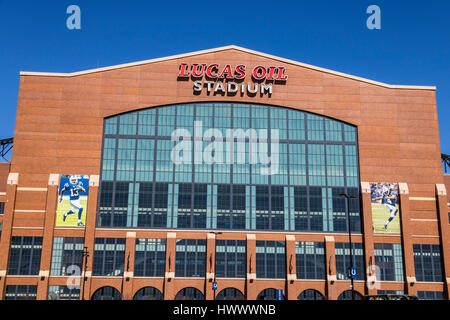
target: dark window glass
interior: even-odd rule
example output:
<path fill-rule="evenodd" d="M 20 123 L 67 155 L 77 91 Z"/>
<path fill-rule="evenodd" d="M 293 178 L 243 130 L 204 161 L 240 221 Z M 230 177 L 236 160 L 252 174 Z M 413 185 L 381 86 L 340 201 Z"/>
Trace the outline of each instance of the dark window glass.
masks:
<path fill-rule="evenodd" d="M 377 290 L 377 294 L 380 295 L 404 295 L 404 291 L 400 290 L 394 291 L 396 290 Z"/>
<path fill-rule="evenodd" d="M 300 231 L 305 231 L 309 230 L 309 223 L 308 204 L 307 187 L 294 187 L 294 206 L 295 214 L 294 212 L 295 222 L 295 230 Z"/>
<path fill-rule="evenodd" d="M 108 287 L 103 287 L 97 290 L 92 297 L 92 300 L 121 300 L 121 293 L 116 289 L 112 287 L 106 286 Z"/>
<path fill-rule="evenodd" d="M 326 274 L 325 271 L 325 261 L 324 242 L 296 242 L 296 273 L 298 279 L 325 279 Z"/>
<path fill-rule="evenodd" d="M 333 221 L 334 231 L 346 232 L 348 228 L 347 223 L 346 203 L 346 199 L 339 195 L 345 193 L 345 188 L 332 188 L 332 195 L 333 217 Z"/>
<path fill-rule="evenodd" d="M 199 290 L 195 288 L 189 287 L 190 288 L 185 288 L 179 291 L 175 297 L 174 301 L 175 300 L 204 300 L 204 296 L 203 295 Z"/>
<path fill-rule="evenodd" d="M 69 276 L 75 274 L 81 274 L 83 259 L 84 242 L 84 238 L 76 237 L 55 237 L 53 243 L 52 253 L 51 270 L 50 274 L 53 276 Z"/>
<path fill-rule="evenodd" d="M 8 268 L 8 275 L 38 275 L 40 268 L 41 253 L 42 247 L 42 237 L 22 237 L 14 236 L 11 240 L 11 247 Z"/>
<path fill-rule="evenodd" d="M 178 203 L 178 228 L 205 228 L 206 226 L 207 193 L 207 184 L 179 184 Z"/>
<path fill-rule="evenodd" d="M 381 272 L 380 279 L 382 281 L 404 281 L 403 276 L 403 265 L 401 245 L 399 244 L 379 243 L 375 243 L 374 246 L 375 259 L 375 263 L 379 268 Z"/>
<path fill-rule="evenodd" d="M 215 298 L 217 300 L 245 300 L 245 298 L 241 291 L 237 290 L 239 289 L 231 288 L 227 288 L 220 291 Z"/>
<path fill-rule="evenodd" d="M 98 226 L 102 227 L 107 226 L 111 226 L 112 222 L 113 194 L 113 182 L 105 181 L 101 183 L 99 199 L 99 217 Z"/>
<path fill-rule="evenodd" d="M 206 220 L 207 198 L 207 184 L 194 184 L 194 202 L 192 218 L 192 228 L 206 228 Z"/>
<path fill-rule="evenodd" d="M 114 199 L 114 205 L 113 222 L 112 226 L 117 227 L 125 227 L 127 219 L 127 213 L 129 202 L 129 191 L 130 183 L 126 182 L 116 182 L 115 188 Z"/>
<path fill-rule="evenodd" d="M 37 290 L 37 286 L 35 285 L 8 285 L 6 286 L 5 295 L 5 300 L 36 300 Z"/>
<path fill-rule="evenodd" d="M 277 290 L 275 289 L 269 288 L 271 289 L 265 289 L 261 292 L 258 295 L 256 300 L 277 300 Z"/>
<path fill-rule="evenodd" d="M 245 229 L 245 213 L 246 207 L 245 190 L 245 186 L 241 185 L 236 185 L 232 186 L 228 185 L 218 185 L 217 200 L 217 229 Z"/>
<path fill-rule="evenodd" d="M 314 231 L 324 231 L 323 218 L 323 208 L 322 191 L 322 187 L 310 187 L 309 190 L 310 209 L 309 220 L 310 225 L 309 230 Z"/>
<path fill-rule="evenodd" d="M 360 206 L 359 191 L 359 189 L 355 188 L 347 188 L 347 193 L 349 196 L 353 196 L 357 198 L 355 199 L 349 199 L 349 205 L 350 223 L 351 231 L 354 232 L 361 232 Z"/>
<path fill-rule="evenodd" d="M 136 239 L 135 257 L 134 270 L 134 276 L 139 277 L 163 277 L 165 273 L 166 249 L 166 239 Z"/>
<path fill-rule="evenodd" d="M 163 300 L 163 296 L 161 292 L 157 289 L 153 287 L 144 287 L 137 292 L 134 297 L 133 300 Z"/>
<path fill-rule="evenodd" d="M 122 276 L 124 271 L 125 253 L 125 243 L 126 239 L 122 238 L 96 238 L 95 241 L 93 261 L 93 276 Z"/>
<path fill-rule="evenodd" d="M 139 190 L 139 200 L 138 207 L 139 205 L 138 214 L 138 227 L 146 227 L 150 228 L 153 227 L 152 218 L 152 209 L 153 183 L 141 183 Z"/>
<path fill-rule="evenodd" d="M 0 214 L 4 214 L 5 203 L 4 202 L 0 202 Z"/>
<path fill-rule="evenodd" d="M 241 278 L 245 278 L 246 274 L 246 242 L 242 240 L 216 240 L 215 271 L 215 277 Z"/>
<path fill-rule="evenodd" d="M 284 188 L 280 186 L 274 186 L 270 187 L 266 186 L 256 186 L 256 229 L 279 230 L 284 230 Z"/>
<path fill-rule="evenodd" d="M 164 183 L 156 183 L 155 186 L 154 202 L 154 206 L 152 226 L 155 228 L 163 228 L 167 226 L 167 221 L 168 199 L 168 184 Z"/>
<path fill-rule="evenodd" d="M 352 292 L 351 290 L 345 290 L 347 291 L 343 291 L 338 297 L 338 300 L 362 300 L 362 296 L 359 292 L 355 291 Z M 353 299 L 352 297 L 353 294 Z"/>
<path fill-rule="evenodd" d="M 230 229 L 231 225 L 231 185 L 218 185 L 217 206 L 217 228 L 222 229 Z"/>
<path fill-rule="evenodd" d="M 444 282 L 444 277 L 442 271 L 442 262 L 440 249 L 440 245 L 420 244 L 414 244 L 413 247 L 415 272 L 417 281 L 432 282 Z"/>
<path fill-rule="evenodd" d="M 418 290 L 417 295 L 420 300 L 445 300 L 444 293 L 439 291 L 419 291 Z"/>
<path fill-rule="evenodd" d="M 79 300 L 80 298 L 80 289 L 78 288 L 72 288 L 72 289 L 66 286 L 49 286 L 48 296 L 48 300 Z"/>
<path fill-rule="evenodd" d="M 277 278 L 284 279 L 286 276 L 286 265 L 285 246 L 284 242 L 274 241 L 256 241 L 256 274 L 257 278 Z"/>
<path fill-rule="evenodd" d="M 298 297 L 297 300 L 324 300 L 324 296 L 319 292 L 315 290 L 311 289 L 306 289 L 308 290 L 304 290 Z"/>
<path fill-rule="evenodd" d="M 175 277 L 204 277 L 206 273 L 206 240 L 198 239 L 177 239 L 176 244 L 176 258 Z"/>
<path fill-rule="evenodd" d="M 351 266 L 350 261 L 350 248 L 349 243 L 341 243 L 337 242 L 335 245 L 335 251 L 336 271 L 338 280 L 348 280 L 348 270 Z M 365 271 L 364 262 L 363 247 L 362 243 L 352 243 L 352 250 L 353 256 L 352 258 L 353 262 L 353 266 L 356 267 L 356 280 L 364 280 L 364 275 Z"/>

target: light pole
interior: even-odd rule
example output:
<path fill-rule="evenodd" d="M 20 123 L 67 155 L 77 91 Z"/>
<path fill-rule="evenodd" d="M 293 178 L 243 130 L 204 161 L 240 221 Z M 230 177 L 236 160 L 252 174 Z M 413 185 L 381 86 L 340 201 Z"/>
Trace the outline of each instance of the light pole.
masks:
<path fill-rule="evenodd" d="M 84 265 L 83 276 L 81 280 L 82 280 L 82 300 L 84 300 L 84 290 L 86 277 L 85 275 L 87 267 L 88 260 L 87 260 L 89 256 L 88 247 L 84 247 L 83 253 L 84 261 Z"/>
<path fill-rule="evenodd" d="M 346 200 L 346 212 L 348 231 L 349 237 L 350 257 L 350 261 L 349 274 L 351 282 L 351 287 L 352 299 L 353 301 L 355 296 L 354 293 L 354 281 L 353 276 L 351 272 L 353 268 L 353 253 L 352 249 L 351 228 L 350 220 L 349 207 L 349 199 L 357 199 L 357 197 L 355 196 L 349 196 L 348 194 L 344 193 L 339 195 L 341 196 L 339 197 L 344 197 Z"/>
<path fill-rule="evenodd" d="M 208 233 L 212 234 L 216 235 L 214 236 L 220 235 L 223 233 L 221 232 L 214 232 L 212 231 Z M 210 259 L 210 272 L 212 268 L 212 254 L 211 252 Z M 216 289 L 212 290 L 214 291 L 213 298 L 214 302 L 216 299 Z M 216 272 L 214 272 L 213 286 L 216 281 Z"/>

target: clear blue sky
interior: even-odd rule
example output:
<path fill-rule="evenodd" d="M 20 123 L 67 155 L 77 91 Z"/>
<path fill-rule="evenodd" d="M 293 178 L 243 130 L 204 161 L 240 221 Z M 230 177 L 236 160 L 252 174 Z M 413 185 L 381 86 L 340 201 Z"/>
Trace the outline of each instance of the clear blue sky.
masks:
<path fill-rule="evenodd" d="M 0 0 L 0 94 L 1 98 L 0 127 L 0 138 L 13 137 L 18 92 L 20 71 L 71 72 L 161 57 L 233 44 L 266 53 L 390 84 L 417 85 L 437 85 L 437 101 L 442 152 L 450 154 L 450 21 L 450 1 L 438 0 L 421 1 L 389 0 L 366 0 L 252 1 L 153 1 L 149 0 L 105 1 L 88 0 L 58 1 L 41 0 L 37 1 Z M 381 30 L 369 30 L 366 26 L 366 8 L 373 3 L 381 8 Z M 81 30 L 68 30 L 66 26 L 67 8 L 71 3 L 81 7 Z"/>

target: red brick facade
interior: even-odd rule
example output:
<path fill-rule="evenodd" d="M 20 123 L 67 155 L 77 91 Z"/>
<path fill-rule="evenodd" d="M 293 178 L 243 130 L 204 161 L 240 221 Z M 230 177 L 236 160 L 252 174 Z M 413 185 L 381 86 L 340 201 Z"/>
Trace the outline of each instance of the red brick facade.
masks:
<path fill-rule="evenodd" d="M 278 105 L 328 116 L 357 126 L 362 203 L 363 233 L 353 235 L 354 240 L 364 242 L 366 266 L 374 259 L 374 243 L 402 243 L 404 252 L 405 282 L 382 282 L 381 290 L 403 290 L 411 295 L 421 291 L 442 291 L 445 297 L 450 287 L 450 226 L 448 212 L 449 199 L 446 191 L 450 186 L 450 179 L 442 173 L 435 89 L 431 87 L 412 87 L 390 86 L 305 65 L 236 47 L 229 47 L 203 52 L 166 58 L 128 66 L 120 66 L 71 75 L 21 73 L 12 159 L 10 164 L 0 164 L 0 202 L 6 202 L 4 215 L 0 215 L 2 230 L 0 249 L 0 300 L 4 297 L 5 286 L 15 284 L 38 285 L 37 299 L 46 299 L 49 285 L 66 285 L 67 277 L 49 277 L 53 236 L 85 236 L 85 246 L 93 253 L 94 237 L 127 237 L 126 254 L 130 253 L 130 270 L 133 270 L 134 238 L 156 237 L 167 238 L 166 262 L 170 253 L 174 256 L 176 238 L 207 238 L 209 231 L 122 229 L 96 229 L 96 207 L 98 195 L 98 184 L 91 184 L 87 213 L 86 230 L 61 228 L 55 228 L 57 185 L 50 181 L 50 174 L 80 173 L 98 177 L 100 173 L 103 121 L 105 117 L 133 110 L 177 103 L 219 101 L 234 101 Z M 264 288 L 284 289 L 288 299 L 295 299 L 304 289 L 315 289 L 330 299 L 337 299 L 340 293 L 349 288 L 349 281 L 335 281 L 333 277 L 336 273 L 334 262 L 334 242 L 347 242 L 347 234 L 302 233 L 296 232 L 234 232 L 225 230 L 218 238 L 247 240 L 247 279 L 222 280 L 221 288 L 233 287 L 247 293 L 247 299 L 255 299 Z M 288 78 L 285 84 L 274 85 L 272 95 L 250 97 L 246 94 L 233 96 L 208 94 L 193 95 L 193 81 L 176 81 L 180 63 L 244 64 L 250 69 L 257 65 L 285 67 Z M 286 241 L 286 255 L 295 254 L 295 241 L 325 241 L 328 279 L 323 281 L 250 279 L 255 270 L 248 270 L 251 253 L 255 251 L 255 240 L 273 240 Z M 124 299 L 131 299 L 141 287 L 152 286 L 163 292 L 166 299 L 173 299 L 177 292 L 186 286 L 195 287 L 205 294 L 207 300 L 214 297 L 209 279 L 173 279 L 166 263 L 166 278 L 136 278 L 130 273 L 118 278 L 91 277 L 92 253 L 88 260 L 84 296 L 87 300 L 101 286 L 112 286 L 122 292 Z M 372 233 L 370 188 L 366 189 L 368 182 L 401 182 L 401 199 L 402 235 L 381 235 Z M 6 276 L 11 236 L 30 235 L 43 237 L 41 276 Z M 416 243 L 441 244 L 445 283 L 420 283 L 414 279 L 414 263 L 412 246 Z M 375 294 L 376 290 L 367 288 L 365 281 L 355 281 L 355 289 L 362 294 Z M 207 239 L 207 254 L 214 258 L 214 238 Z M 245 82 L 252 82 L 248 73 Z"/>

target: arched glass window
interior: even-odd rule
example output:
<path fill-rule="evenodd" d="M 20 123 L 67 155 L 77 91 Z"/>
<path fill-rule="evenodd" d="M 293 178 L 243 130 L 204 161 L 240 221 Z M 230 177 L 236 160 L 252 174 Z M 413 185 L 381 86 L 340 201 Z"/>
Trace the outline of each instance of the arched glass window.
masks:
<path fill-rule="evenodd" d="M 186 288 L 184 288 L 177 293 L 174 300 L 204 300 L 204 296 L 198 289 L 190 287 Z"/>
<path fill-rule="evenodd" d="M 148 108 L 106 118 L 104 124 L 100 191 L 97 223 L 100 227 L 157 228 L 215 229 L 347 232 L 346 213 L 346 202 L 339 194 L 359 195 L 359 168 L 356 127 L 324 116 L 278 106 L 240 103 L 191 103 Z M 360 232 L 360 211 L 358 199 L 352 199 L 349 203 L 352 231 Z"/>
<path fill-rule="evenodd" d="M 163 296 L 161 292 L 156 288 L 152 287 L 144 287 L 137 292 L 134 297 L 133 300 L 163 300 Z"/>
<path fill-rule="evenodd" d="M 256 300 L 277 300 L 277 290 L 272 288 L 267 288 L 269 289 L 265 289 L 259 293 Z"/>
<path fill-rule="evenodd" d="M 339 295 L 338 300 L 352 300 L 352 290 L 348 290 L 344 291 Z M 362 300 L 362 296 L 359 292 L 355 291 L 354 292 L 354 300 Z"/>
<path fill-rule="evenodd" d="M 217 295 L 215 299 L 218 300 L 245 300 L 245 298 L 241 291 L 237 290 L 239 289 L 231 288 L 227 288 L 222 290 L 217 294 Z"/>
<path fill-rule="evenodd" d="M 108 286 L 104 287 L 102 287 L 97 290 L 92 297 L 92 300 L 120 300 L 122 299 L 121 294 L 118 290 L 112 287 Z"/>
<path fill-rule="evenodd" d="M 297 300 L 324 300 L 324 297 L 319 291 L 311 289 L 306 289 L 308 290 L 304 290 L 298 297 Z"/>

